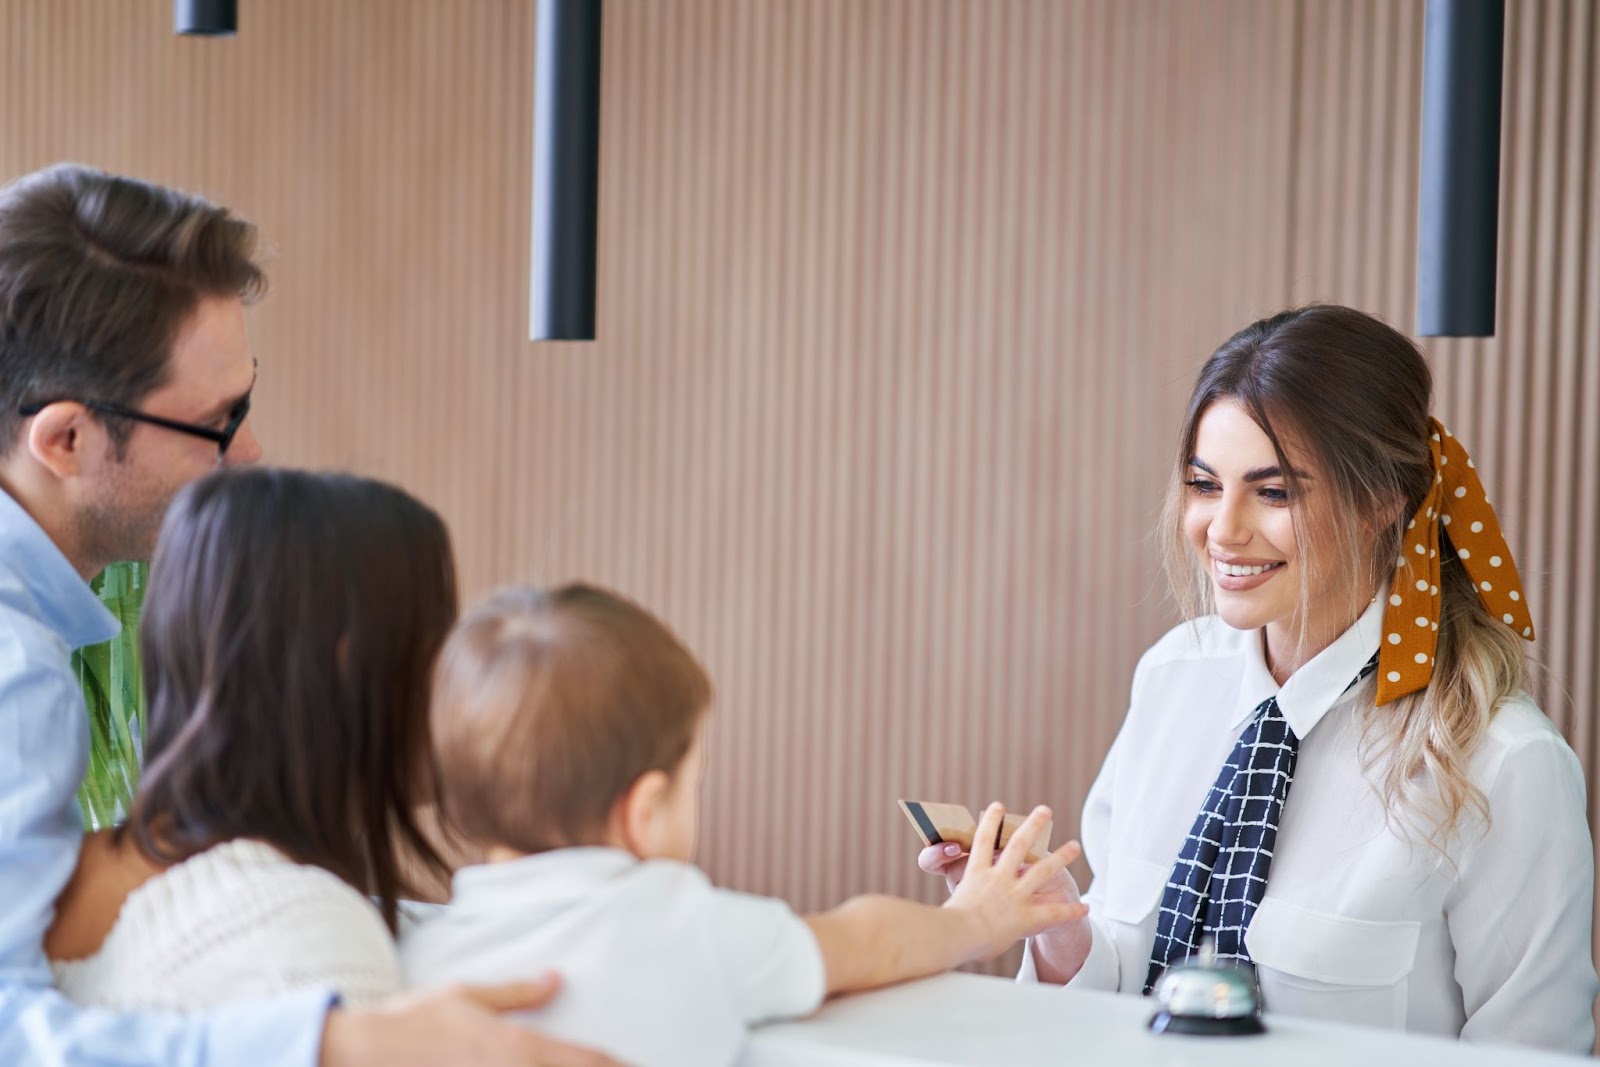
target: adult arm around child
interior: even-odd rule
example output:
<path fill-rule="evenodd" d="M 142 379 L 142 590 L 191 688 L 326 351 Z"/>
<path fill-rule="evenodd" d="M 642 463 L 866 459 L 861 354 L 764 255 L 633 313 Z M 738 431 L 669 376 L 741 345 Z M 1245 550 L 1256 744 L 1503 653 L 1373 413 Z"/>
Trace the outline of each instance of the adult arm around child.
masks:
<path fill-rule="evenodd" d="M 504 1067 L 606 1067 L 615 1063 L 609 1057 L 558 1041 L 498 1017 L 504 1012 L 531 1010 L 542 1006 L 558 992 L 559 982 L 553 974 L 535 981 L 490 986 L 455 986 L 397 999 L 388 1006 L 366 1011 L 334 1011 L 329 1014 L 324 1032 L 319 1067 L 360 1067 L 382 1064 L 386 1067 L 438 1067 L 454 1063 L 495 1064 Z"/>

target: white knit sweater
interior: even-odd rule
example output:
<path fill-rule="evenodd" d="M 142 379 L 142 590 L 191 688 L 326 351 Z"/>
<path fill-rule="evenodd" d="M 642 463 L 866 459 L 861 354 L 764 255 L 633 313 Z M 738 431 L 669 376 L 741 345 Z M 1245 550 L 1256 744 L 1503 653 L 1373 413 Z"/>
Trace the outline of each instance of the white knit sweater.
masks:
<path fill-rule="evenodd" d="M 99 951 L 87 959 L 54 963 L 58 988 L 79 1004 L 120 1009 L 196 1011 L 229 1001 L 315 987 L 336 991 L 349 1006 L 369 1005 L 401 989 L 397 950 L 375 906 L 364 896 L 324 869 L 295 863 L 276 849 L 258 841 L 238 840 L 212 848 L 154 877 L 130 894 Z"/>

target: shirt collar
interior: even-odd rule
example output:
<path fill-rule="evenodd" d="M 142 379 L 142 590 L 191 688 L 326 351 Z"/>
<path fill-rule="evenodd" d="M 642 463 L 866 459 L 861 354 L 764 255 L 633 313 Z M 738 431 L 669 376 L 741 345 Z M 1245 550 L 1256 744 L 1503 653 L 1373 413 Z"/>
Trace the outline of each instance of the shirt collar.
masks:
<path fill-rule="evenodd" d="M 120 623 L 106 608 L 44 530 L 8 493 L 0 490 L 0 564 L 14 573 L 32 599 L 36 617 L 74 648 L 105 642 L 116 636 L 120 629 Z"/>
<path fill-rule="evenodd" d="M 1237 716 L 1232 725 L 1236 728 L 1242 725 L 1262 702 L 1276 693 L 1280 710 L 1297 737 L 1304 739 L 1349 688 L 1352 681 L 1379 649 L 1388 590 L 1386 586 L 1356 621 L 1324 650 L 1297 670 L 1280 688 L 1265 663 L 1264 636 L 1259 630 L 1245 644 Z"/>
<path fill-rule="evenodd" d="M 453 877 L 453 902 L 457 903 L 482 896 L 495 900 L 505 893 L 526 896 L 535 886 L 538 898 L 547 901 L 581 897 L 593 892 L 597 885 L 610 881 L 637 866 L 641 861 L 621 848 L 581 846 L 556 849 L 499 863 L 475 865 L 461 868 Z"/>

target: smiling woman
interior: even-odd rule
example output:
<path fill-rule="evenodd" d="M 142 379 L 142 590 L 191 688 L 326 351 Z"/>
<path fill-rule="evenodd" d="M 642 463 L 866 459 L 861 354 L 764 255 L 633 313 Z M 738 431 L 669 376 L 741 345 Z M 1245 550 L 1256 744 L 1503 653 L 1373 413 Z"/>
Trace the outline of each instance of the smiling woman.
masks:
<path fill-rule="evenodd" d="M 1599 984 L 1589 952 L 1594 880 L 1581 769 L 1564 740 L 1524 691 L 1523 639 L 1534 636 L 1515 565 L 1465 449 L 1429 413 L 1432 375 L 1413 343 L 1379 321 L 1347 307 L 1312 306 L 1253 323 L 1223 344 L 1202 367 L 1181 429 L 1162 527 L 1172 588 L 1189 619 L 1147 651 L 1135 672 L 1129 713 L 1085 804 L 1081 840 L 1095 876 L 1089 917 L 1034 937 L 1023 974 L 1040 980 L 1140 993 L 1209 939 L 1220 957 L 1254 968 L 1270 1011 L 1488 1040 L 1588 1050 L 1595 1035 L 1590 1010 Z M 924 852 L 924 869 L 947 870 L 950 860 Z M 1057 890 L 1070 898 L 1077 889 L 1064 875 Z"/>
<path fill-rule="evenodd" d="M 1183 482 L 1188 491 L 1182 513 L 1183 531 L 1209 581 L 1217 614 L 1236 630 L 1266 629 L 1267 662 L 1275 678 L 1285 682 L 1307 653 L 1323 648 L 1353 617 L 1353 605 L 1372 596 L 1370 585 L 1365 591 L 1328 586 L 1358 582 L 1356 574 L 1331 574 L 1323 567 L 1311 596 L 1303 596 L 1309 572 L 1298 550 L 1295 515 L 1316 512 L 1318 525 L 1326 522 L 1326 496 L 1310 491 L 1316 480 L 1302 468 L 1310 464 L 1301 456 L 1294 474 L 1299 489 L 1289 490 L 1285 469 L 1278 464 L 1272 440 L 1239 403 L 1224 399 L 1208 407 L 1195 430 L 1195 453 L 1187 461 L 1194 475 Z"/>
<path fill-rule="evenodd" d="M 1428 556 L 1428 609 L 1405 617 L 1401 634 L 1420 624 L 1431 635 L 1425 672 L 1406 693 L 1379 694 L 1386 713 L 1365 717 L 1364 739 L 1387 802 L 1438 844 L 1454 832 L 1465 808 L 1482 806 L 1465 767 L 1497 707 L 1527 684 L 1521 635 L 1484 602 L 1493 585 L 1480 591 L 1466 572 L 1471 551 L 1452 552 L 1449 514 L 1426 504 L 1431 492 L 1450 472 L 1430 416 L 1431 375 L 1412 342 L 1377 320 L 1347 308 L 1318 306 L 1285 313 L 1243 329 L 1220 348 L 1201 370 L 1179 437 L 1178 471 L 1169 490 L 1163 523 L 1167 573 L 1186 616 L 1195 618 L 1209 609 L 1234 629 L 1262 630 L 1265 662 L 1279 684 L 1324 649 L 1391 585 L 1409 590 L 1418 570 L 1401 554 L 1409 532 L 1422 528 L 1441 531 Z M 1284 564 L 1280 575 L 1240 580 L 1225 573 L 1215 563 L 1251 563 L 1245 549 Z M 1230 469 L 1221 481 L 1194 478 L 1208 454 Z M 1464 453 L 1455 475 L 1471 473 Z M 1503 586 L 1498 597 L 1522 595 Z"/>

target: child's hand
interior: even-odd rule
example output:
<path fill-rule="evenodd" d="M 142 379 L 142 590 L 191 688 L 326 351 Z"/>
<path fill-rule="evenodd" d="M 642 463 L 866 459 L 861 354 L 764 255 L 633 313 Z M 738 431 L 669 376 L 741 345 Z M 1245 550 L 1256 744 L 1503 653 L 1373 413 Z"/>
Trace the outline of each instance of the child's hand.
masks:
<path fill-rule="evenodd" d="M 1076 840 L 1065 844 L 1035 864 L 1028 865 L 1025 857 L 1053 818 L 1047 806 L 1036 807 L 1011 838 L 1004 850 L 996 857 L 993 846 L 1004 815 L 1003 805 L 996 803 L 989 806 L 981 817 L 972 850 L 945 907 L 967 911 L 973 918 L 983 947 L 979 955 L 984 958 L 1000 953 L 1017 940 L 1055 927 L 1081 922 L 1089 910 L 1079 899 L 1078 887 L 1065 867 L 1082 853 Z"/>

